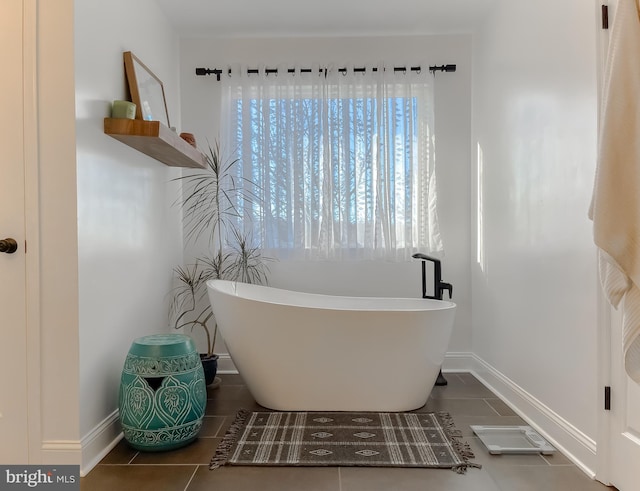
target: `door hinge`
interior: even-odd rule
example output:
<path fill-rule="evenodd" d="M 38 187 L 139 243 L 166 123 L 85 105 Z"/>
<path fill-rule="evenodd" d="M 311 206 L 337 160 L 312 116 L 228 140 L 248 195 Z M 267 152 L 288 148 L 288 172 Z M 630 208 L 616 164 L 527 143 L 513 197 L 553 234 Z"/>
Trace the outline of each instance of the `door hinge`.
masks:
<path fill-rule="evenodd" d="M 609 25 L 608 18 L 608 6 L 606 5 L 602 5 L 601 8 L 602 25 L 602 29 L 608 29 Z"/>
<path fill-rule="evenodd" d="M 605 386 L 604 391 L 604 409 L 606 410 L 610 410 L 611 408 L 611 387 L 609 386 Z"/>

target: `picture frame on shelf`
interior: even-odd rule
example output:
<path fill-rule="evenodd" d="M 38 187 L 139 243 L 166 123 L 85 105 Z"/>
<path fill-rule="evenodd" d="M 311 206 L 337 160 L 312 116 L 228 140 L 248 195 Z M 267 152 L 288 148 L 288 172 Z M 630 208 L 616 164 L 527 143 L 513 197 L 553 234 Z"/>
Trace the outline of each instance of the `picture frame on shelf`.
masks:
<path fill-rule="evenodd" d="M 147 121 L 158 121 L 170 129 L 170 123 L 163 83 L 145 64 L 130 51 L 123 52 L 123 54 L 126 76 L 132 100 L 136 105 L 136 119 L 141 119 Z"/>

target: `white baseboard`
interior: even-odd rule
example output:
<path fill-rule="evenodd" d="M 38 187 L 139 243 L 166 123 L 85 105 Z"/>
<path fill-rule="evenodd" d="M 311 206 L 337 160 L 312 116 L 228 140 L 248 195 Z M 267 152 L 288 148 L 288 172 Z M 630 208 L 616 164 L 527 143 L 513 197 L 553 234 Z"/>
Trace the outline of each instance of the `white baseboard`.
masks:
<path fill-rule="evenodd" d="M 78 465 L 81 459 L 82 450 L 81 447 L 81 442 L 70 440 L 46 440 L 41 442 L 41 454 L 40 456 L 42 464 L 69 465 Z"/>
<path fill-rule="evenodd" d="M 81 462 L 80 474 L 83 478 L 113 449 L 122 438 L 122 433 L 119 418 L 119 411 L 116 409 L 81 440 L 82 457 Z"/>
<path fill-rule="evenodd" d="M 217 373 L 228 374 L 237 374 L 238 372 L 229 354 L 228 353 L 219 354 L 218 362 Z"/>
<path fill-rule="evenodd" d="M 449 352 L 445 354 L 445 359 L 442 366 L 442 373 L 451 372 L 471 372 L 473 367 L 473 353 L 469 352 Z"/>
<path fill-rule="evenodd" d="M 594 470 L 597 466 L 596 451 L 596 442 L 591 438 L 526 391 L 506 376 L 476 355 L 472 355 L 471 373 L 493 392 L 530 425 L 549 441 L 592 479 L 596 478 Z"/>

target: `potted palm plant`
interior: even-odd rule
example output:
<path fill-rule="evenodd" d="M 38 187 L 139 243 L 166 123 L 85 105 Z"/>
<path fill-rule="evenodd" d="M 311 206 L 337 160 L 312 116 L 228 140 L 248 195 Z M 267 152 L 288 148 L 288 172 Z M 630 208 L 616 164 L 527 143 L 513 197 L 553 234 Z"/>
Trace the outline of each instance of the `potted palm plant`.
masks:
<path fill-rule="evenodd" d="M 195 240 L 206 234 L 208 252 L 205 256 L 196 258 L 192 265 L 174 267 L 176 284 L 170 308 L 171 323 L 175 329 L 200 328 L 206 333 L 207 351 L 201 354 L 207 386 L 215 382 L 218 356 L 214 351 L 217 335 L 217 324 L 207 297 L 206 282 L 211 279 L 223 279 L 261 284 L 267 282 L 267 258 L 263 256 L 259 248 L 253 244 L 252 235 L 239 229 L 235 220 L 241 215 L 235 204 L 235 198 L 240 195 L 246 203 L 255 204 L 259 199 L 248 190 L 255 185 L 246 179 L 238 179 L 233 171 L 239 160 L 221 160 L 219 144 L 213 147 L 209 146 L 206 169 L 176 178 L 183 181 L 185 191 L 181 201 L 188 240 Z"/>

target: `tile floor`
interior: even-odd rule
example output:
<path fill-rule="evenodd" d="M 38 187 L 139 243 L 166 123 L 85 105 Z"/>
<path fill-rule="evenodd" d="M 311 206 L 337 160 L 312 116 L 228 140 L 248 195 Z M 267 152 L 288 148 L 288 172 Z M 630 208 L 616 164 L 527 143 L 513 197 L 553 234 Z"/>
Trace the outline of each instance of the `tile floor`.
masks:
<path fill-rule="evenodd" d="M 492 456 L 475 436 L 469 426 L 473 424 L 496 424 L 511 425 L 526 424 L 506 405 L 469 373 L 448 373 L 448 386 L 435 387 L 426 405 L 418 411 L 447 411 L 452 415 L 457 428 L 461 430 L 476 456 L 472 461 L 482 465 L 482 469 L 470 468 L 463 476 L 446 469 L 363 468 L 337 467 L 311 468 L 277 467 L 225 467 L 212 471 L 208 470 L 208 463 L 238 408 L 260 410 L 238 375 L 222 375 L 222 385 L 215 390 L 209 389 L 204 428 L 195 442 L 181 449 L 160 453 L 141 453 L 132 449 L 122 440 L 81 482 L 81 491 L 192 491 L 207 490 L 250 491 L 407 491 L 420 490 L 477 491 L 616 491 L 590 479 L 564 456 L 556 452 L 553 456 L 531 455 L 514 455 Z"/>

